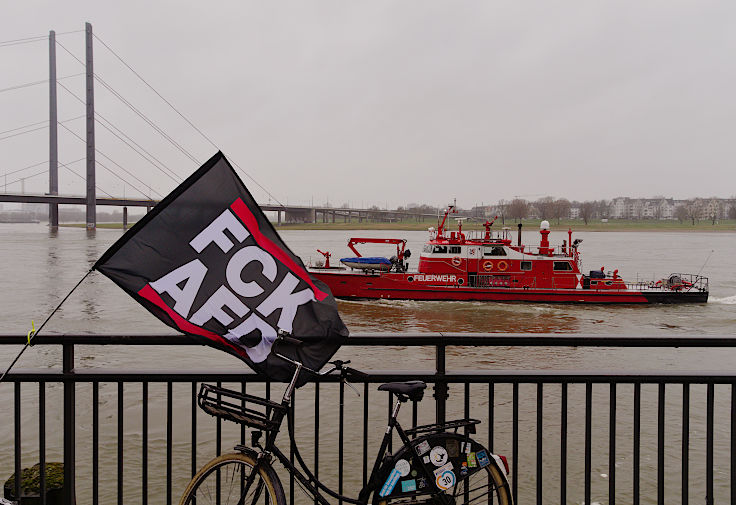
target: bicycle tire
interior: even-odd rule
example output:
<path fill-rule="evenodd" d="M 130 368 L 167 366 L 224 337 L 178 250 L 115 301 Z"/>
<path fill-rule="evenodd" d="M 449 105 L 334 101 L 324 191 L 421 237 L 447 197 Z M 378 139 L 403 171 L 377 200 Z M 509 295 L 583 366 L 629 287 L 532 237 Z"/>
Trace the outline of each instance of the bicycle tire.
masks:
<path fill-rule="evenodd" d="M 470 479 L 461 480 L 449 495 L 453 497 L 456 505 L 477 504 L 514 505 L 506 480 L 501 477 L 497 466 L 491 465 L 485 468 L 487 479 L 486 487 L 482 484 L 483 472 L 478 472 L 470 477 L 475 484 L 470 484 Z M 402 497 L 395 499 L 381 499 L 373 502 L 377 505 L 387 505 L 418 504 L 437 505 L 443 503 L 428 495 L 424 497 Z M 464 497 L 466 488 L 470 490 L 468 498 Z M 486 500 L 481 499 L 487 495 Z"/>
<path fill-rule="evenodd" d="M 476 441 L 457 433 L 440 432 L 426 435 L 413 440 L 410 446 L 405 446 L 398 450 L 379 470 L 378 486 L 373 491 L 373 505 L 400 505 L 404 504 L 421 505 L 437 505 L 449 503 L 456 505 L 477 505 L 481 504 L 510 505 L 514 503 L 507 477 L 501 461 Z M 403 459 L 405 464 L 413 461 L 408 470 L 415 469 L 418 462 L 418 455 L 425 454 L 431 446 L 449 447 L 451 442 L 455 442 L 455 454 L 448 457 L 448 451 L 445 452 L 445 462 L 449 461 L 453 463 L 455 472 L 462 468 L 465 454 L 461 450 L 463 442 L 469 444 L 466 451 L 486 451 L 486 461 L 482 467 L 471 465 L 470 471 L 458 474 L 454 486 L 443 491 L 432 485 L 423 485 L 413 479 L 421 476 L 420 472 L 414 478 L 408 477 L 413 488 L 401 489 L 396 494 L 389 489 L 388 496 L 381 497 L 379 492 L 395 468 L 395 463 Z M 420 454 L 417 450 L 420 444 L 426 447 Z M 397 486 L 399 479 L 397 478 L 392 485 Z M 476 465 L 480 465 L 477 459 L 472 458 Z"/>
<path fill-rule="evenodd" d="M 237 452 L 224 454 L 211 460 L 199 470 L 189 483 L 179 503 L 181 505 L 205 505 L 214 504 L 223 505 L 236 504 L 240 498 L 240 494 L 237 490 L 251 472 L 256 462 L 255 454 Z M 285 495 L 280 480 L 270 464 L 262 465 L 258 477 L 254 483 L 246 500 L 246 504 L 281 505 L 286 505 Z"/>

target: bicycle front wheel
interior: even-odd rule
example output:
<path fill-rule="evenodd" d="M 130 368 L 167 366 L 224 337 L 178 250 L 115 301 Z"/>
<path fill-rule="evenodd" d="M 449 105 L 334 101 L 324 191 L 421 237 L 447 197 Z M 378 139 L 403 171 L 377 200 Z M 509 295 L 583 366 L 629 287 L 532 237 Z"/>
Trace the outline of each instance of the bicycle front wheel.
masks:
<path fill-rule="evenodd" d="M 180 505 L 227 505 L 241 503 L 252 505 L 286 505 L 284 491 L 276 473 L 270 465 L 262 465 L 244 501 L 241 500 L 247 478 L 251 475 L 256 463 L 255 456 L 245 453 L 229 453 L 220 456 L 210 461 L 193 477 L 180 501 Z"/>

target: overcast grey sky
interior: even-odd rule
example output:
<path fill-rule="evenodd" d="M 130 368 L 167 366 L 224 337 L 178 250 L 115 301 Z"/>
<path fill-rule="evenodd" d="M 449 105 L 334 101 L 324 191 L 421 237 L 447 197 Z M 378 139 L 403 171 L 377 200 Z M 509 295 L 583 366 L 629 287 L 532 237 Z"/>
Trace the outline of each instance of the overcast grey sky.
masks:
<path fill-rule="evenodd" d="M 455 198 L 462 207 L 521 196 L 531 199 L 546 195 L 582 200 L 630 196 L 731 196 L 736 194 L 736 63 L 736 1 L 592 1 L 531 2 L 398 0 L 394 1 L 250 1 L 216 2 L 147 1 L 97 2 L 4 2 L 0 8 L 0 41 L 83 29 L 85 20 L 92 23 L 96 34 L 129 63 L 236 162 L 282 202 L 393 206 L 421 202 L 443 205 Z M 100 167 L 97 184 L 107 193 L 136 195 L 134 187 L 163 195 L 197 167 L 97 83 L 96 110 L 177 174 L 169 178 L 98 125 L 98 149 L 141 179 L 122 183 Z M 216 151 L 95 41 L 95 72 L 202 162 Z M 46 42 L 0 47 L 0 89 L 48 78 Z M 36 86 L 0 93 L 0 132 L 47 119 L 47 88 Z M 1 174 L 49 159 L 46 129 L 0 141 Z M 84 97 L 83 67 L 59 48 L 59 76 L 70 91 Z M 84 145 L 61 127 L 60 160 L 67 163 L 84 157 Z M 60 89 L 60 121 L 83 115 L 85 109 L 65 90 Z M 60 171 L 61 192 L 82 194 L 83 181 L 64 168 Z M 59 35 L 59 42 L 83 60 L 83 33 Z M 46 191 L 48 177 L 41 175 L 25 180 L 26 191 Z M 6 177 L 8 183 L 43 170 L 43 166 Z M 65 126 L 83 136 L 83 119 L 66 122 Z M 270 197 L 246 180 L 260 202 Z M 98 161 L 122 174 L 111 162 L 98 155 Z M 83 161 L 70 166 L 83 174 Z M 20 191 L 19 181 L 7 191 Z"/>

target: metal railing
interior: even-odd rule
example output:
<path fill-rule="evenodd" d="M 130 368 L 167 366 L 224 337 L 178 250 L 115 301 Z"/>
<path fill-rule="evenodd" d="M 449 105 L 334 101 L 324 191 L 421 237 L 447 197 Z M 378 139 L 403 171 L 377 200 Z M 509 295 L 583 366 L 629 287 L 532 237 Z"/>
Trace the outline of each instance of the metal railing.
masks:
<path fill-rule="evenodd" d="M 388 414 L 378 413 L 392 404 L 386 393 L 373 393 L 373 383 L 417 378 L 433 385 L 434 394 L 405 412 L 407 425 L 431 419 L 442 422 L 450 415 L 474 417 L 483 420 L 476 438 L 493 451 L 509 456 L 513 492 L 519 503 L 573 503 L 599 501 L 628 503 L 717 502 L 736 501 L 736 372 L 601 371 L 597 370 L 447 370 L 447 356 L 463 346 L 482 347 L 493 353 L 511 347 L 736 348 L 736 337 L 614 337 L 594 335 L 488 335 L 352 336 L 346 346 L 432 347 L 435 364 L 432 370 L 372 371 L 359 387 L 362 398 L 346 398 L 344 385 L 328 376 L 300 389 L 295 400 L 297 435 L 302 453 L 309 456 L 317 475 L 342 493 L 360 487 L 367 477 L 367 466 Z M 0 395 L 12 395 L 13 405 L 0 414 L 0 441 L 12 438 L 12 469 L 18 474 L 24 460 L 38 456 L 44 483 L 48 434 L 62 434 L 66 503 L 176 503 L 188 479 L 208 459 L 237 443 L 246 442 L 246 429 L 205 416 L 195 405 L 199 382 L 211 382 L 278 399 L 281 387 L 256 374 L 236 371 L 171 371 L 144 372 L 74 368 L 74 345 L 192 345 L 186 337 L 175 336 L 66 335 L 37 337 L 38 344 L 63 345 L 62 369 L 14 370 L 0 387 Z M 305 503 L 289 475 L 282 475 L 291 503 Z M 0 336 L 0 345 L 25 343 L 25 336 Z M 50 412 L 51 397 L 62 399 L 60 411 Z M 75 469 L 83 470 L 84 476 L 77 479 Z M 133 418 L 134 429 L 125 431 Z M 0 448 L 7 455 L 11 446 Z"/>

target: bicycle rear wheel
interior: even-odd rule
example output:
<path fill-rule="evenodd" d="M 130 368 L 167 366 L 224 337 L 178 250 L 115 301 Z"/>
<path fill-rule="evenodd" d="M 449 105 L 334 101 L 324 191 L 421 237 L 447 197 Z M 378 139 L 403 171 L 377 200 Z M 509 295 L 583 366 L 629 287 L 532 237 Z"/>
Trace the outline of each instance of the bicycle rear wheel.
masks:
<path fill-rule="evenodd" d="M 180 505 L 229 505 L 238 503 L 245 485 L 245 481 L 251 474 L 256 462 L 254 455 L 243 453 L 229 453 L 220 456 L 207 463 L 191 480 L 180 501 Z M 263 465 L 253 483 L 244 502 L 248 505 L 286 505 L 284 491 L 276 473 L 270 465 Z"/>
<path fill-rule="evenodd" d="M 483 505 L 487 504 L 500 505 L 514 505 L 508 483 L 500 473 L 499 469 L 494 465 L 489 465 L 481 471 L 476 472 L 466 478 L 461 479 L 454 487 L 445 492 L 446 496 L 450 496 L 455 500 L 450 502 L 456 505 Z M 444 502 L 435 499 L 430 495 L 404 496 L 393 499 L 379 498 L 373 502 L 379 505 L 400 505 L 405 504 L 420 505 L 438 505 Z"/>

